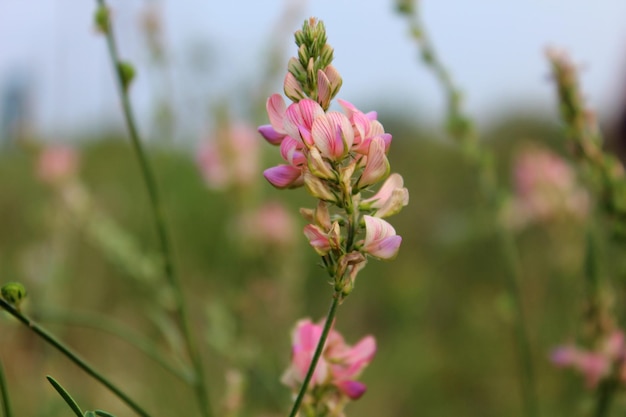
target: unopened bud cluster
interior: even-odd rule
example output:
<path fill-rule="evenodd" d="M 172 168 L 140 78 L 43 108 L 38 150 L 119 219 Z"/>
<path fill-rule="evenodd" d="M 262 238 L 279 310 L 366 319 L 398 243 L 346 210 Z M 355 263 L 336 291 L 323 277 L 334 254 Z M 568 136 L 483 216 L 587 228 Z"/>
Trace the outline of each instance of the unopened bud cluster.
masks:
<path fill-rule="evenodd" d="M 287 106 L 279 94 L 272 95 L 266 103 L 270 124 L 259 127 L 259 131 L 268 142 L 279 147 L 281 155 L 286 163 L 267 169 L 264 173 L 265 178 L 274 186 L 281 189 L 304 186 L 319 202 L 315 209 L 301 209 L 302 214 L 310 223 L 303 229 L 311 245 L 322 258 L 324 266 L 335 280 L 335 289 L 346 296 L 351 290 L 357 273 L 365 265 L 367 254 L 383 260 L 396 257 L 402 239 L 396 233 L 393 227 L 383 219 L 399 212 L 408 202 L 408 193 L 399 174 L 389 175 L 390 167 L 387 155 L 392 138 L 377 119 L 376 112 L 364 113 L 347 101 L 337 100 L 344 112 L 328 111 L 331 102 L 341 86 L 342 80 L 336 69 L 332 66 L 333 50 L 327 43 L 324 25 L 311 17 L 295 35 L 299 55 L 290 60 L 284 84 L 285 94 L 294 102 Z M 388 178 L 376 194 L 372 195 L 371 187 Z"/>

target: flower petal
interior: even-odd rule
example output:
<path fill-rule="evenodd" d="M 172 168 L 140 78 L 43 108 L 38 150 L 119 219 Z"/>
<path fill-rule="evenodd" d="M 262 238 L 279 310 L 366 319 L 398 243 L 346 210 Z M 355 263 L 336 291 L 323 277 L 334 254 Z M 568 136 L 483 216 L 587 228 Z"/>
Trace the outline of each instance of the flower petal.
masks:
<path fill-rule="evenodd" d="M 268 99 L 266 104 L 266 108 L 270 122 L 273 128 L 279 133 L 284 134 L 285 132 L 283 125 L 283 120 L 285 116 L 286 108 L 285 103 L 282 97 L 278 94 L 272 94 Z"/>
<path fill-rule="evenodd" d="M 273 186 L 280 189 L 289 188 L 294 188 L 303 185 L 302 171 L 298 168 L 290 165 L 279 165 L 265 170 L 263 175 Z"/>
<path fill-rule="evenodd" d="M 270 144 L 275 145 L 279 145 L 282 141 L 285 136 L 285 134 L 280 133 L 273 128 L 272 125 L 262 125 L 258 127 L 258 131 Z"/>

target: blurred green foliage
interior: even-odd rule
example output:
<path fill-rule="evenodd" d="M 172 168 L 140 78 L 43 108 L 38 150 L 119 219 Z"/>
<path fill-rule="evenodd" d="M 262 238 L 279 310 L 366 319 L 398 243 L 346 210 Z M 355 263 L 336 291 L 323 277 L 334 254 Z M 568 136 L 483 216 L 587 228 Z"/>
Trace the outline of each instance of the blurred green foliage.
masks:
<path fill-rule="evenodd" d="M 399 257 L 390 264 L 371 260 L 358 279 L 355 291 L 340 308 L 336 326 L 351 344 L 369 332 L 377 338 L 379 352 L 362 377 L 369 391 L 346 410 L 352 416 L 452 416 L 479 417 L 521 416 L 517 360 L 503 275 L 506 271 L 490 217 L 481 197 L 476 174 L 453 143 L 400 117 L 389 118 L 390 111 L 378 110 L 386 130 L 395 136 L 390 155 L 392 170 L 403 175 L 411 197 L 410 205 L 390 221 L 404 240 Z M 213 403 L 220 405 L 226 393 L 225 376 L 230 368 L 240 371 L 245 381 L 243 416 L 281 416 L 287 411 L 291 394 L 278 381 L 290 358 L 290 329 L 300 317 L 323 318 L 330 300 L 331 289 L 314 253 L 300 235 L 295 246 L 280 254 L 244 249 L 234 235 L 234 196 L 207 189 L 190 152 L 152 147 L 151 156 L 162 192 L 178 270 L 189 298 L 193 320 L 206 364 Z M 62 322 L 60 313 L 94 313 L 123 324 L 155 342 L 166 354 L 176 356 L 175 336 L 160 331 L 148 307 L 152 295 L 125 270 L 106 257 L 64 213 L 53 191 L 38 181 L 34 174 L 34 156 L 20 149 L 0 152 L 0 282 L 21 281 L 30 293 L 22 309 L 53 330 L 157 416 L 193 415 L 197 410 L 191 393 L 182 383 L 124 341 L 103 331 Z M 582 311 L 584 232 L 579 225 L 561 223 L 528 228 L 517 236 L 524 272 L 522 287 L 543 415 L 576 415 L 593 399 L 584 389 L 583 381 L 551 366 L 548 359 L 551 348 L 575 336 Z M 0 355 L 4 362 L 16 416 L 67 416 L 68 410 L 44 380 L 45 374 L 57 375 L 79 403 L 106 409 L 119 416 L 131 413 L 99 385 L 7 316 L 0 320 Z M 146 254 L 159 253 L 145 191 L 129 145 L 116 136 L 84 141 L 80 175 L 98 207 L 126 231 Z M 504 187 L 510 183 L 510 158 L 519 143 L 530 140 L 561 150 L 558 127 L 533 117 L 503 118 L 483 135 L 485 145 L 496 150 L 499 178 Z M 304 191 L 280 192 L 263 182 L 258 185 L 264 197 L 284 200 L 296 215 L 298 207 L 314 205 Z M 292 262 L 292 275 L 277 279 L 282 264 Z M 298 231 L 305 222 L 298 218 Z"/>

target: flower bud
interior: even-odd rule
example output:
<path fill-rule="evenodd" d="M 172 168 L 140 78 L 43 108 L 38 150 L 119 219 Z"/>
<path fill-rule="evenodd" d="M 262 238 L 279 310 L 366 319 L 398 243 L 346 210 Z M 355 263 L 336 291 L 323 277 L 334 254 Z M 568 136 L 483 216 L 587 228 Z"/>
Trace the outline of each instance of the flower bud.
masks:
<path fill-rule="evenodd" d="M 284 82 L 284 89 L 285 95 L 295 102 L 298 102 L 306 97 L 306 95 L 302 89 L 301 85 L 296 78 L 291 72 L 287 72 Z"/>
<path fill-rule="evenodd" d="M 108 33 L 110 29 L 110 13 L 109 9 L 105 6 L 99 6 L 96 11 L 94 15 L 94 20 L 97 30 L 104 34 Z"/>
<path fill-rule="evenodd" d="M 10 282 L 3 285 L 0 289 L 0 294 L 5 301 L 13 305 L 18 311 L 21 302 L 27 295 L 26 289 L 21 283 L 15 282 Z"/>
<path fill-rule="evenodd" d="M 310 170 L 312 174 L 319 178 L 324 179 L 333 179 L 337 178 L 337 174 L 323 158 L 319 150 L 315 147 L 311 147 L 309 150 L 308 158 L 307 158 L 309 170 Z"/>
<path fill-rule="evenodd" d="M 124 61 L 120 61 L 117 65 L 118 74 L 124 91 L 128 91 L 129 86 L 135 77 L 135 70 L 133 66 L 129 63 Z"/>
<path fill-rule="evenodd" d="M 313 197 L 318 198 L 325 201 L 332 202 L 338 202 L 336 195 L 332 192 L 324 181 L 315 176 L 309 172 L 304 173 L 304 184 L 307 190 Z"/>

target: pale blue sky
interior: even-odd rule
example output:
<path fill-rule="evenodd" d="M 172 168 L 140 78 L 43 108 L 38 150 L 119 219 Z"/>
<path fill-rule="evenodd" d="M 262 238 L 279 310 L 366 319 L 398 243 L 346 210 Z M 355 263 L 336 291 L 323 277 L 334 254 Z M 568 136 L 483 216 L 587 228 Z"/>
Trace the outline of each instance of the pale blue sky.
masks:
<path fill-rule="evenodd" d="M 554 101 L 543 51 L 549 45 L 565 48 L 584 69 L 583 80 L 588 101 L 605 117 L 610 117 L 626 90 L 626 1 L 540 0 L 526 1 L 487 0 L 481 1 L 422 0 L 424 19 L 441 56 L 465 91 L 468 110 L 485 123 L 508 107 L 531 106 L 541 112 L 553 112 Z M 94 33 L 91 20 L 96 1 L 56 0 L 18 1 L 1 0 L 0 8 L 0 87 L 12 73 L 26 74 L 34 81 L 35 117 L 39 134 L 53 136 L 121 121 L 103 38 Z M 254 70 L 264 67 L 259 61 L 287 1 L 283 0 L 252 1 L 162 0 L 167 38 L 175 69 L 169 88 L 176 93 L 176 105 L 190 116 L 190 132 L 203 130 L 207 102 L 254 85 Z M 335 49 L 335 64 L 345 80 L 340 97 L 364 106 L 377 101 L 397 104 L 407 112 L 436 122 L 443 112 L 443 99 L 433 76 L 418 63 L 415 44 L 407 37 L 407 23 L 393 12 L 393 2 L 386 0 L 295 0 L 302 10 L 291 29 L 296 29 L 304 18 L 314 14 L 326 23 L 330 43 Z M 142 69 L 147 59 L 136 24 L 138 13 L 147 0 L 111 0 L 124 57 L 139 64 L 139 77 L 132 94 L 141 114 L 147 114 L 151 95 L 159 80 Z M 213 61 L 205 71 L 188 70 L 189 52 L 193 49 L 208 52 Z M 295 54 L 295 47 L 289 47 L 289 55 Z M 275 91 L 282 91 L 281 85 L 277 82 Z"/>

